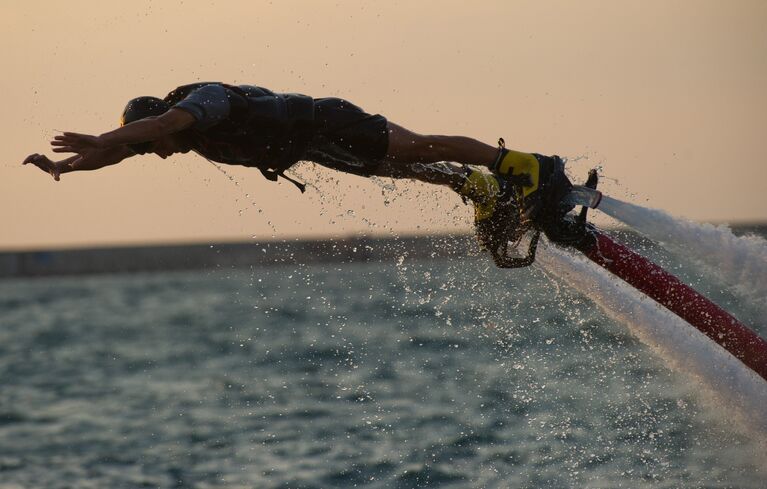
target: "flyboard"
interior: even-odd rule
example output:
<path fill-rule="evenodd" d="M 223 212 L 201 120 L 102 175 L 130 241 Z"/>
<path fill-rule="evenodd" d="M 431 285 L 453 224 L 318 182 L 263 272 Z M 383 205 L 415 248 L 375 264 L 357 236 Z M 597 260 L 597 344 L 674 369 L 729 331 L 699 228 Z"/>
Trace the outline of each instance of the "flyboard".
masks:
<path fill-rule="evenodd" d="M 601 192 L 596 190 L 598 179 L 595 169 L 591 171 L 585 186 L 571 185 L 564 175 L 563 164 L 558 170 L 566 188 L 549 192 L 557 196 L 547 204 L 547 210 L 537 217 L 531 220 L 525 233 L 529 234 L 526 257 L 506 260 L 500 266 L 513 267 L 526 266 L 534 262 L 538 238 L 542 232 L 553 243 L 579 251 L 588 258 L 666 308 L 697 329 L 767 381 L 767 341 L 716 304 L 655 263 L 605 234 L 587 221 L 588 208 L 597 208 L 602 198 Z M 579 215 L 571 212 L 576 206 L 582 206 Z"/>

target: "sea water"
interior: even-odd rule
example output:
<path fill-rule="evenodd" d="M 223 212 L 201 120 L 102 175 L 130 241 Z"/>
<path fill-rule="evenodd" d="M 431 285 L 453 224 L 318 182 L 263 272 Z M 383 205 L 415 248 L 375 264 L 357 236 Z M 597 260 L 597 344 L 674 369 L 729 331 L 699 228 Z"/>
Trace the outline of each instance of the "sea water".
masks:
<path fill-rule="evenodd" d="M 0 488 L 180 488 L 489 487 L 763 488 L 767 483 L 764 441 L 730 418 L 728 411 L 706 396 L 686 372 L 675 370 L 591 301 L 545 269 L 497 270 L 484 256 L 455 260 L 410 261 L 405 255 L 391 262 L 205 270 L 194 272 L 9 280 L 0 283 Z M 767 332 L 759 311 L 709 278 L 673 261 L 664 263 L 765 336 Z"/>

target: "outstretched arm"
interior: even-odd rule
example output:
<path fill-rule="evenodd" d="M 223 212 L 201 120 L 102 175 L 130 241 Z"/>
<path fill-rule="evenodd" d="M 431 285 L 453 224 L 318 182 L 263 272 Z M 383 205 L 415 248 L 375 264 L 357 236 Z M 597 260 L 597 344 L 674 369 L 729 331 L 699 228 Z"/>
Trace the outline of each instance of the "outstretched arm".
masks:
<path fill-rule="evenodd" d="M 22 165 L 32 164 L 52 176 L 58 182 L 61 174 L 75 171 L 94 170 L 118 163 L 135 154 L 126 146 L 118 146 L 113 148 L 103 149 L 90 152 L 87 156 L 76 155 L 57 162 L 51 160 L 47 157 L 37 153 L 30 155 L 23 161 Z"/>
<path fill-rule="evenodd" d="M 85 158 L 90 152 L 143 142 L 154 141 L 163 137 L 183 130 L 191 126 L 196 120 L 192 114 L 183 110 L 173 108 L 160 116 L 144 118 L 98 136 L 67 132 L 55 137 L 51 144 L 54 148 L 53 151 L 59 153 L 77 153 Z"/>

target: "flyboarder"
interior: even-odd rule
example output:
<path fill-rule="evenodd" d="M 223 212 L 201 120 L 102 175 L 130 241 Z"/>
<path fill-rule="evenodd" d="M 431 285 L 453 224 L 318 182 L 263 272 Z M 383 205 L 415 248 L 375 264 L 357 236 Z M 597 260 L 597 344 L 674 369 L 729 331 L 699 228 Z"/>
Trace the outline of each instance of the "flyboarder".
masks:
<path fill-rule="evenodd" d="M 304 185 L 284 174 L 297 161 L 310 161 L 337 170 L 367 177 L 376 176 L 413 179 L 449 187 L 474 204 L 479 242 L 491 251 L 498 264 L 502 266 L 506 243 L 518 241 L 529 222 L 546 214 L 550 203 L 559 201 L 564 191 L 552 191 L 549 182 L 563 164 L 559 158 L 506 150 L 501 139 L 496 148 L 468 137 L 418 134 L 388 120 L 380 114 L 371 115 L 349 101 L 337 98 L 315 98 L 299 94 L 276 93 L 258 86 L 207 82 L 180 86 L 161 99 L 145 96 L 131 99 L 124 109 L 120 127 L 98 136 L 67 132 L 55 137 L 51 144 L 55 153 L 75 153 L 70 157 L 56 162 L 37 152 L 27 157 L 22 164 L 33 164 L 58 181 L 63 174 L 75 171 L 94 170 L 113 165 L 133 156 L 153 153 L 164 159 L 173 154 L 193 151 L 211 161 L 258 168 L 269 181 L 284 177 L 304 192 Z M 490 172 L 473 169 L 468 165 L 487 168 Z"/>
<path fill-rule="evenodd" d="M 314 98 L 297 94 L 279 94 L 251 85 L 234 86 L 221 83 L 199 83 L 176 88 L 163 99 L 140 96 L 128 102 L 119 128 L 97 136 L 66 132 L 51 141 L 55 153 L 75 153 L 62 161 L 53 161 L 41 154 L 30 154 L 22 163 L 35 165 L 58 180 L 63 173 L 103 168 L 138 154 L 154 153 L 164 159 L 173 154 L 193 151 L 212 161 L 258 168 L 270 181 L 282 177 L 294 183 L 303 193 L 304 186 L 283 173 L 297 161 L 308 160 L 333 169 L 364 176 L 407 178 L 448 186 L 474 205 L 477 234 L 481 245 L 490 251 L 499 267 L 525 267 L 534 262 L 536 245 L 542 232 L 550 242 L 574 249 L 654 299 L 710 337 L 762 377 L 767 380 L 767 342 L 715 304 L 645 258 L 608 237 L 586 221 L 586 210 L 598 207 L 602 194 L 596 190 L 597 174 L 592 170 L 584 186 L 573 186 L 564 174 L 564 163 L 561 158 L 507 150 L 501 139 L 497 148 L 467 137 L 417 134 L 378 115 L 370 115 L 352 103 L 338 98 Z M 529 237 L 527 256 L 513 255 L 524 242 Z M 579 216 L 569 213 L 576 206 L 582 206 Z"/>

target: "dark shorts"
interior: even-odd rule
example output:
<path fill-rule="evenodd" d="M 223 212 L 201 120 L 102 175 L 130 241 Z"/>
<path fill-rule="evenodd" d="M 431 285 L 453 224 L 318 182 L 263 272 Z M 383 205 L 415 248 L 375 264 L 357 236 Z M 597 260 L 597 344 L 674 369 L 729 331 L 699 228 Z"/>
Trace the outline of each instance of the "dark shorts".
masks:
<path fill-rule="evenodd" d="M 305 159 L 333 169 L 363 176 L 372 176 L 387 154 L 388 144 L 387 119 L 379 114 L 371 115 L 355 105 L 345 100 L 337 98 L 315 98 L 315 112 L 316 132 L 305 153 Z"/>

